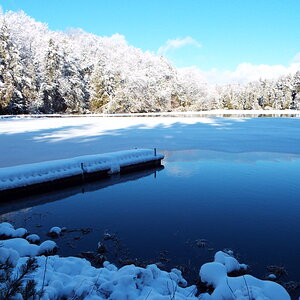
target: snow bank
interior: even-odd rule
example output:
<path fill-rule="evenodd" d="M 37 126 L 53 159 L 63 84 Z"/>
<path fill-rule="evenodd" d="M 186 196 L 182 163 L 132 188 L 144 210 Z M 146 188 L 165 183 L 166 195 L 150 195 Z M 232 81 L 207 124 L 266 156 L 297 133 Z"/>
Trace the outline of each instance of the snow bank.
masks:
<path fill-rule="evenodd" d="M 18 262 L 19 258 L 19 256 L 18 252 L 12 249 L 3 247 L 0 247 L 0 264 L 4 264 L 7 263 L 13 265 L 11 266 L 16 266 Z"/>
<path fill-rule="evenodd" d="M 202 266 L 199 274 L 202 281 L 214 287 L 214 292 L 210 295 L 207 293 L 199 295 L 201 300 L 230 300 L 234 299 L 239 300 L 246 300 L 250 299 L 259 300 L 290 300 L 290 296 L 283 287 L 275 282 L 260 280 L 250 275 L 246 275 L 237 277 L 228 277 L 227 274 L 228 270 L 232 271 L 237 270 L 245 266 L 238 263 L 236 259 L 231 260 L 229 255 L 221 252 L 216 252 L 215 261 L 211 263 L 207 263 Z"/>
<path fill-rule="evenodd" d="M 91 266 L 90 262 L 82 258 L 73 257 L 45 256 L 37 256 L 53 250 L 57 245 L 52 241 L 45 241 L 40 246 L 31 244 L 25 239 L 19 237 L 0 241 L 0 263 L 10 262 L 15 267 L 13 276 L 16 275 L 21 266 L 25 264 L 29 257 L 35 256 L 38 266 L 34 272 L 26 275 L 23 284 L 32 279 L 37 283 L 36 292 L 43 291 L 41 300 L 60 299 L 85 299 L 90 300 L 95 299 L 126 300 L 166 300 L 170 299 L 179 300 L 194 300 L 198 299 L 211 300 L 250 300 L 290 300 L 289 296 L 283 287 L 271 281 L 263 281 L 249 275 L 238 277 L 227 277 L 228 272 L 247 267 L 241 264 L 229 254 L 220 251 L 216 253 L 214 262 L 204 264 L 200 270 L 201 281 L 213 286 L 214 290 L 212 294 L 203 293 L 196 297 L 197 287 L 189 286 L 179 270 L 173 269 L 169 272 L 160 270 L 156 265 L 149 265 L 145 268 L 128 265 L 119 269 L 108 262 L 104 262 L 102 269 Z M 1 226 L 9 227 L 6 222 Z M 21 295 L 18 299 L 23 299 Z"/>
<path fill-rule="evenodd" d="M 154 300 L 165 299 L 196 299 L 195 294 L 196 290 L 194 286 L 186 287 L 186 281 L 183 279 L 180 271 L 175 269 L 170 272 L 161 271 L 156 265 L 150 265 L 145 268 L 137 267 L 133 265 L 129 265 L 118 269 L 113 265 L 106 261 L 103 268 L 93 268 L 90 263 L 84 259 L 72 257 L 63 258 L 56 256 L 49 256 L 46 263 L 46 257 L 37 257 L 39 268 L 32 276 L 38 282 L 37 289 L 41 289 L 44 271 L 46 268 L 45 285 L 44 294 L 42 299 L 60 299 L 65 298 L 70 299 L 74 298 L 95 299 L 111 299 L 120 300 L 124 299 L 141 300 L 150 299 Z M 24 257 L 19 263 L 20 265 L 26 261 Z"/>
<path fill-rule="evenodd" d="M 123 151 L 105 154 L 82 156 L 69 159 L 50 161 L 11 167 L 4 168 L 0 168 L 0 190 L 5 190 L 30 185 L 46 182 L 78 175 L 85 173 L 89 173 L 102 171 L 106 171 L 110 174 L 120 172 L 120 168 L 136 164 L 149 162 L 154 160 L 163 159 L 163 155 L 157 154 L 155 157 L 154 150 L 148 149 L 137 149 L 133 150 Z"/>

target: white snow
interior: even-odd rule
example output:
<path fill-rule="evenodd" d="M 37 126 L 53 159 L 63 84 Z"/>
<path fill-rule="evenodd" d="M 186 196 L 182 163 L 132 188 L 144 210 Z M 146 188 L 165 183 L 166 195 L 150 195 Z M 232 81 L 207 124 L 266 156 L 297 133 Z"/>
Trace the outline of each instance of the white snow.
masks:
<path fill-rule="evenodd" d="M 52 227 L 49 231 L 50 236 L 51 234 L 54 235 L 58 236 L 62 233 L 62 229 L 60 227 L 54 226 L 56 227 Z"/>
<path fill-rule="evenodd" d="M 214 261 L 222 264 L 225 266 L 227 273 L 234 272 L 232 271 L 237 271 L 241 269 L 247 269 L 247 265 L 243 264 L 241 264 L 231 255 L 233 254 L 232 252 L 226 253 L 222 251 L 218 251 L 215 255 L 214 257 Z"/>
<path fill-rule="evenodd" d="M 26 235 L 26 240 L 27 240 L 31 243 L 39 243 L 40 241 L 40 237 L 36 234 L 31 234 L 27 236 Z"/>
<path fill-rule="evenodd" d="M 117 300 L 128 299 L 139 299 L 144 300 L 148 295 L 148 299 L 170 299 L 170 295 L 175 296 L 174 299 L 195 299 L 194 292 L 195 288 L 193 286 L 184 288 L 178 286 L 179 283 L 185 284 L 185 281 L 178 270 L 173 270 L 169 273 L 158 269 L 156 265 L 150 265 L 145 268 L 140 268 L 133 265 L 126 266 L 118 269 L 113 265 L 107 262 L 105 263 L 103 268 L 97 269 L 91 266 L 89 262 L 83 259 L 72 257 L 64 258 L 56 256 L 50 256 L 47 261 L 46 272 L 46 278 L 45 292 L 42 299 L 60 299 L 64 297 L 69 299 L 77 297 L 87 299 L 113 299 Z M 37 288 L 41 288 L 42 284 L 43 273 L 45 269 L 46 257 L 38 257 L 39 268 L 32 278 L 38 279 L 38 284 Z M 21 259 L 20 264 L 25 262 L 25 259 Z"/>
<path fill-rule="evenodd" d="M 0 236 L 9 237 L 22 237 L 26 235 L 27 234 L 27 230 L 23 228 L 19 228 L 15 229 L 12 224 L 6 222 L 2 222 L 1 224 L 0 222 Z"/>
<path fill-rule="evenodd" d="M 25 239 L 21 238 L 12 238 L 14 239 L 9 239 L 0 241 L 0 247 L 5 247 L 3 248 L 11 249 L 17 251 L 20 256 L 27 256 L 34 257 L 32 256 L 40 255 L 53 251 L 57 246 L 55 242 L 49 240 L 45 241 L 39 245 L 31 244 Z"/>
<path fill-rule="evenodd" d="M 19 256 L 18 252 L 12 249 L 7 248 L 3 247 L 0 247 L 0 264 L 3 264 L 8 263 L 12 265 L 12 266 L 16 266 L 18 262 L 19 258 Z"/>
<path fill-rule="evenodd" d="M 291 154 L 300 154 L 300 134 L 300 118 L 249 118 L 239 117 L 231 118 L 201 117 L 201 115 L 195 115 L 191 117 L 173 117 L 169 116 L 159 117 L 137 117 L 133 116 L 123 117 L 68 117 L 0 119 L 0 167 L 5 167 L 60 159 L 118 151 L 136 148 L 157 148 L 159 153 L 168 155 L 169 151 L 192 150 L 214 151 L 231 153 L 260 152 L 273 152 Z M 228 114 L 234 113 L 227 110 Z M 282 114 L 282 110 L 277 113 Z M 247 114 L 251 112 L 242 112 Z"/>
<path fill-rule="evenodd" d="M 120 269 L 106 261 L 101 268 L 95 268 L 85 259 L 73 257 L 46 256 L 39 256 L 57 246 L 53 241 L 45 241 L 39 246 L 30 244 L 26 239 L 18 238 L 0 241 L 0 263 L 10 262 L 15 268 L 14 273 L 27 261 L 28 257 L 36 257 L 38 267 L 33 273 L 25 277 L 25 281 L 33 279 L 37 282 L 37 292 L 44 288 L 42 300 L 59 299 L 65 298 L 70 299 L 79 298 L 83 299 L 140 300 L 150 299 L 155 300 L 165 300 L 169 299 L 180 300 L 210 299 L 215 300 L 229 300 L 233 299 L 242 300 L 248 300 L 249 293 L 257 300 L 289 300 L 289 296 L 282 286 L 270 281 L 263 281 L 249 275 L 241 277 L 227 277 L 227 271 L 245 267 L 225 252 L 217 252 L 215 256 L 215 262 L 204 264 L 200 270 L 200 276 L 202 281 L 212 285 L 215 289 L 211 295 L 203 293 L 196 297 L 197 290 L 195 286 L 189 286 L 179 270 L 173 269 L 169 272 L 160 270 L 156 265 L 149 265 L 145 268 L 137 267 L 133 265 L 124 266 Z M 224 261 L 222 263 L 216 261 Z"/>
<path fill-rule="evenodd" d="M 234 299 L 239 300 L 246 300 L 250 299 L 261 300 L 289 300 L 290 296 L 282 286 L 274 282 L 261 280 L 250 275 L 246 275 L 237 277 L 227 277 L 228 265 L 231 270 L 233 266 L 231 259 L 229 262 L 227 255 L 222 255 L 218 251 L 217 259 L 218 261 L 204 264 L 201 268 L 199 274 L 202 281 L 214 287 L 214 292 L 210 295 L 207 293 L 200 295 L 200 300 L 230 300 Z M 234 261 L 235 266 L 239 268 L 239 267 Z M 217 262 L 221 260 L 224 263 Z"/>
<path fill-rule="evenodd" d="M 120 172 L 120 168 L 135 164 L 147 162 L 163 158 L 163 155 L 158 154 L 154 156 L 154 150 L 148 149 L 135 149 L 133 150 L 122 151 L 105 154 L 84 156 L 61 160 L 49 161 L 38 163 L 17 166 L 4 168 L 0 168 L 0 190 L 10 189 L 54 180 L 92 172 L 102 171 L 106 171 L 110 174 Z"/>

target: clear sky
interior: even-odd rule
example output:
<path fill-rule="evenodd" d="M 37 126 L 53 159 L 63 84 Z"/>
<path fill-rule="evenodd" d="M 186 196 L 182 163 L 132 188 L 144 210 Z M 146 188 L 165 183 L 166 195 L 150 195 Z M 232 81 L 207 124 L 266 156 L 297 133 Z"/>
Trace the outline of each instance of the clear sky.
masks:
<path fill-rule="evenodd" d="M 81 28 L 86 31 L 99 35 L 109 36 L 115 33 L 124 35 L 129 44 L 142 49 L 166 55 L 177 67 L 185 67 L 194 65 L 205 71 L 213 69 L 234 71 L 241 63 L 277 65 L 289 66 L 300 51 L 300 0 L 137 0 L 2 0 L 1 5 L 4 11 L 11 10 L 21 10 L 38 21 L 48 23 L 50 30 L 64 30 L 68 28 Z"/>

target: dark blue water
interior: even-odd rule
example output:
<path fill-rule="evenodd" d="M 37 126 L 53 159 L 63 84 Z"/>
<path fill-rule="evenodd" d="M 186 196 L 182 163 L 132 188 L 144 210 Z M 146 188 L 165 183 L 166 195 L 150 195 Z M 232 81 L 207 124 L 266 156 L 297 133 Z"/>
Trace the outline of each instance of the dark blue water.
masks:
<path fill-rule="evenodd" d="M 67 227 L 78 231 L 67 232 L 56 241 L 60 247 L 59 254 L 66 255 L 76 255 L 81 251 L 95 250 L 98 241 L 102 240 L 104 231 L 117 235 L 119 247 L 109 246 L 111 252 L 109 258 L 112 262 L 118 264 L 120 258 L 135 258 L 151 263 L 158 261 L 161 257 L 160 251 L 166 250 L 163 255 L 168 261 L 163 261 L 168 267 L 187 266 L 197 272 L 202 264 L 212 259 L 214 252 L 225 248 L 234 250 L 241 262 L 249 264 L 254 274 L 261 277 L 267 274 L 266 265 L 283 265 L 288 271 L 287 280 L 300 281 L 300 187 L 299 183 L 300 165 L 300 157 L 292 154 L 266 153 L 227 153 L 208 151 L 182 151 L 178 152 L 165 152 L 164 169 L 158 172 L 150 171 L 122 179 L 116 178 L 114 184 L 94 190 L 83 187 L 61 192 L 57 191 L 43 198 L 18 203 L 10 213 L 8 207 L 0 206 L 1 219 L 14 222 L 16 226 L 23 226 L 45 238 L 49 228 L 53 226 Z M 207 244 L 201 249 L 194 244 L 196 239 L 207 239 Z M 92 232 L 85 234 L 79 231 L 83 228 L 91 228 Z"/>

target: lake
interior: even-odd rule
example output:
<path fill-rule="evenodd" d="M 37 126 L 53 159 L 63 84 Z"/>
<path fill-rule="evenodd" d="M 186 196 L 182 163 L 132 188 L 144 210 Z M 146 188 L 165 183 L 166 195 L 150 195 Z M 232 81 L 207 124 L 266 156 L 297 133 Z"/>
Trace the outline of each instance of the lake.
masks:
<path fill-rule="evenodd" d="M 238 257 L 239 261 L 250 265 L 252 274 L 261 278 L 267 274 L 266 266 L 275 265 L 285 267 L 289 275 L 281 278 L 285 281 L 300 281 L 299 259 L 300 247 L 300 203 L 299 199 L 300 191 L 299 179 L 300 167 L 300 155 L 285 153 L 255 152 L 237 153 L 197 150 L 184 150 L 180 151 L 164 151 L 163 168 L 116 176 L 110 179 L 29 198 L 11 203 L 2 203 L 0 207 L 1 220 L 11 221 L 18 227 L 23 226 L 33 233 L 39 234 L 42 239 L 49 239 L 46 234 L 52 226 L 67 227 L 68 231 L 61 237 L 55 240 L 59 247 L 58 255 L 77 255 L 83 251 L 96 250 L 98 241 L 103 242 L 108 250 L 107 257 L 111 262 L 120 265 L 120 261 L 135 259 L 147 263 L 154 263 L 160 261 L 168 268 L 179 266 L 189 271 L 186 275 L 190 281 L 195 278 L 201 265 L 211 260 L 216 251 L 224 249 L 232 249 Z M 115 240 L 102 240 L 105 233 L 111 234 Z"/>

